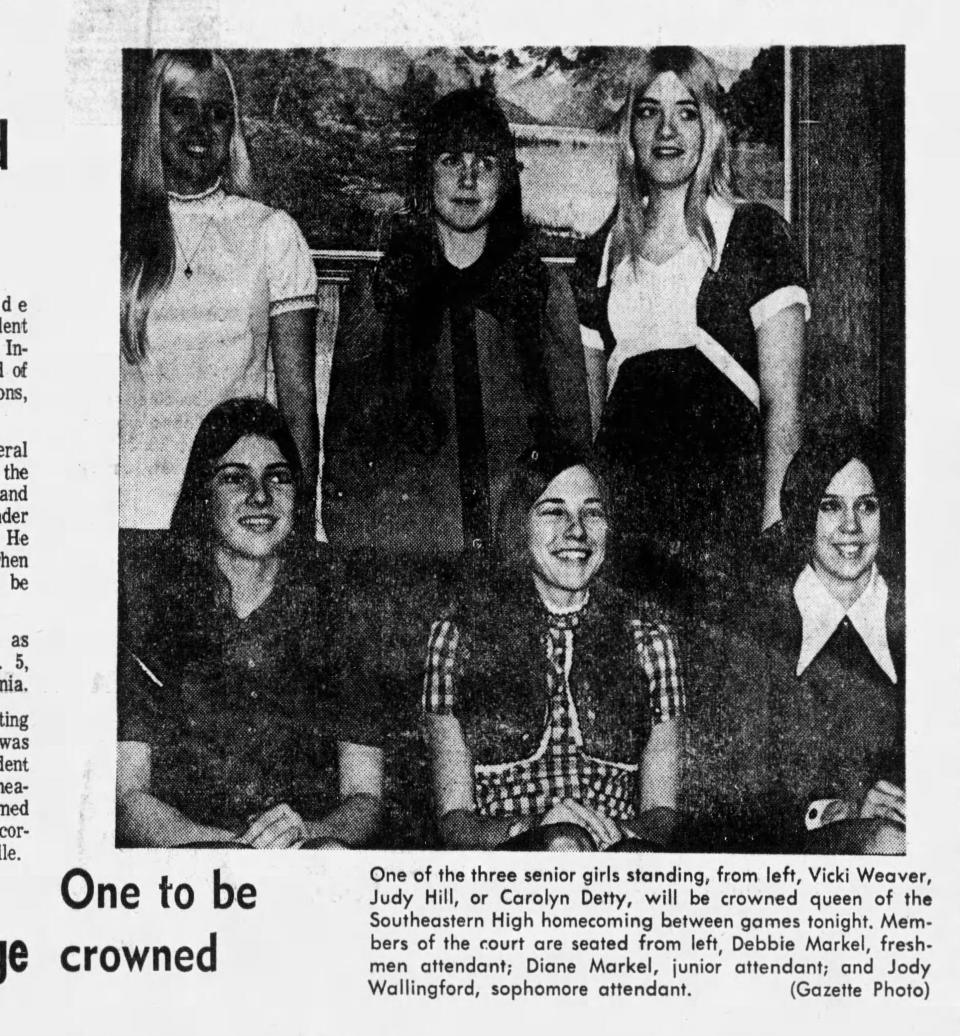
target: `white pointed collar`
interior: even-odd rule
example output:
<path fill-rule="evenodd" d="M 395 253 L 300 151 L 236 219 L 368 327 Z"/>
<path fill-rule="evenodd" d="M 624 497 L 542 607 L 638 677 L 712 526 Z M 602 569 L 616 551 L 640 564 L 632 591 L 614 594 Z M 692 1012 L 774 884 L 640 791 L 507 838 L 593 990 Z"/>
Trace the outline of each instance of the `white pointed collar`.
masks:
<path fill-rule="evenodd" d="M 889 591 L 886 582 L 874 564 L 867 587 L 854 604 L 847 610 L 834 598 L 820 580 L 810 565 L 805 566 L 795 584 L 793 594 L 802 618 L 802 642 L 796 670 L 798 677 L 809 666 L 826 644 L 845 617 L 849 618 L 874 660 L 893 682 L 897 683 L 897 674 L 890 651 L 886 633 L 886 613 Z"/>

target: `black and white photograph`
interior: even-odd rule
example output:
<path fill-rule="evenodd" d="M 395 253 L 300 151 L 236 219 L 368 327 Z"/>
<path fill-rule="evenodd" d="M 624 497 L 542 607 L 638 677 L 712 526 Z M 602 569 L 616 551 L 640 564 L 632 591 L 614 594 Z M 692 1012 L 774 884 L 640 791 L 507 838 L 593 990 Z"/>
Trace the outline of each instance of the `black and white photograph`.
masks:
<path fill-rule="evenodd" d="M 515 851 L 896 854 L 906 852 L 905 536 L 904 47 L 674 45 L 124 50 L 120 195 L 119 514 L 116 846 L 122 847 L 458 849 Z"/>
<path fill-rule="evenodd" d="M 677 1032 L 685 1036 L 939 1036 L 958 1031 L 960 792 L 960 578 L 955 246 L 960 230 L 951 191 L 960 103 L 950 5 L 899 0 L 559 4 L 548 0 L 270 0 L 5 0 L 0 16 L 0 1023 L 11 1035 L 396 1036 Z"/>

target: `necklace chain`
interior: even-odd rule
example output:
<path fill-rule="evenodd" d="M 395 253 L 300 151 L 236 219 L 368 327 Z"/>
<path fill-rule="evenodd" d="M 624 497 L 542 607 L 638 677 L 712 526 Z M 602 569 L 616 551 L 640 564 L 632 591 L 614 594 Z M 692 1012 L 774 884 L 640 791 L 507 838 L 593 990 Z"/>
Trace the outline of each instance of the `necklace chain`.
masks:
<path fill-rule="evenodd" d="M 222 200 L 220 206 L 210 214 L 204 227 L 191 254 L 188 256 L 177 232 L 175 223 L 172 223 L 176 245 L 184 260 L 184 276 L 189 280 L 193 274 L 193 263 L 202 246 L 207 233 L 215 218 L 222 209 Z"/>

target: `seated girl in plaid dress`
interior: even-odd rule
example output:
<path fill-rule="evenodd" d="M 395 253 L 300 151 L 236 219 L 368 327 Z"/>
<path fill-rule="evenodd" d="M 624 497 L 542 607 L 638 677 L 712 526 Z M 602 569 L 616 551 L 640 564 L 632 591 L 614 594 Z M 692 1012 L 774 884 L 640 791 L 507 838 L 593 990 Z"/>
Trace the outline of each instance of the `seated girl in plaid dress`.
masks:
<path fill-rule="evenodd" d="M 683 684 L 674 632 L 648 606 L 640 607 L 596 578 L 605 560 L 610 523 L 608 494 L 591 460 L 579 449 L 557 445 L 528 452 L 506 486 L 497 527 L 497 562 L 493 576 L 474 583 L 447 619 L 433 623 L 426 659 L 424 702 L 440 831 L 445 845 L 457 848 L 604 850 L 665 848 L 674 828 Z"/>

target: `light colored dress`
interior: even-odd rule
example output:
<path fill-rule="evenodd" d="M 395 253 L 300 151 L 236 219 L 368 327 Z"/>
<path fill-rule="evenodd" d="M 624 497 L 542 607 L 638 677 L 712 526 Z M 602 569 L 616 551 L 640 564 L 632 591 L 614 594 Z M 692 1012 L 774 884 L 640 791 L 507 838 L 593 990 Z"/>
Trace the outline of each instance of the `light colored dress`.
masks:
<path fill-rule="evenodd" d="M 308 247 L 296 223 L 285 213 L 246 198 L 226 194 L 220 187 L 197 197 L 170 196 L 170 210 L 177 241 L 177 269 L 150 309 L 147 325 L 147 356 L 135 365 L 121 358 L 120 399 L 120 527 L 135 529 L 167 529 L 179 491 L 193 439 L 203 418 L 216 405 L 234 396 L 275 399 L 274 374 L 268 348 L 269 317 L 285 312 L 316 307 L 317 280 Z"/>

